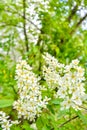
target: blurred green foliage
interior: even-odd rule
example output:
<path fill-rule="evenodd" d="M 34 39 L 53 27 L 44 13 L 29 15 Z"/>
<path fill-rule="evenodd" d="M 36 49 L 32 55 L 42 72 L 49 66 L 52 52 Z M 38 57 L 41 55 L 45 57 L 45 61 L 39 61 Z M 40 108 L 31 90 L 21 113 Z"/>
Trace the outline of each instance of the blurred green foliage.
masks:
<path fill-rule="evenodd" d="M 84 1 L 78 0 L 50 0 L 49 5 L 48 11 L 39 11 L 39 20 L 40 18 L 42 24 L 42 28 L 40 30 L 41 33 L 39 34 L 37 43 L 36 44 L 32 43 L 28 40 L 29 50 L 26 51 L 26 39 L 23 40 L 20 35 L 20 31 L 25 38 L 25 34 L 23 32 L 23 26 L 24 20 L 27 21 L 27 24 L 31 24 L 27 20 L 23 18 L 23 3 L 22 1 L 18 2 L 18 4 L 16 0 L 0 0 L 0 104 L 1 111 L 3 106 L 8 108 L 7 109 L 3 108 L 7 113 L 11 113 L 10 114 L 14 120 L 14 113 L 12 112 L 12 108 L 9 106 L 12 106 L 12 101 L 16 99 L 17 99 L 17 88 L 16 83 L 14 79 L 15 75 L 15 67 L 17 59 L 21 56 L 28 61 L 28 62 L 33 68 L 34 72 L 41 76 L 42 72 L 41 73 L 42 66 L 44 62 L 42 58 L 42 53 L 43 55 L 45 51 L 51 54 L 55 57 L 61 62 L 64 63 L 68 63 L 73 59 L 78 58 L 80 61 L 81 65 L 85 67 L 86 73 L 86 78 L 87 76 L 87 24 L 85 24 L 87 21 L 87 0 L 82 0 Z M 53 100 L 49 105 L 50 113 L 47 111 L 43 111 L 43 114 L 38 118 L 36 123 L 38 128 L 38 130 L 72 130 L 86 130 L 87 128 L 87 112 L 85 115 L 81 115 L 81 113 L 76 113 L 79 117 L 76 119 L 66 124 L 62 127 L 58 128 L 58 126 L 67 120 L 68 120 L 68 112 L 65 111 L 60 113 L 58 110 L 60 108 L 55 104 L 58 104 L 58 102 Z M 13 127 L 12 130 L 32 130 L 29 125 L 29 123 L 25 121 L 22 125 L 21 127 L 17 126 Z M 26 0 L 26 11 L 28 8 L 28 0 Z M 28 31 L 27 30 L 27 35 L 32 32 Z M 81 11 L 83 11 L 83 16 L 81 16 Z M 42 79 L 41 83 L 44 84 L 43 79 Z M 29 12 L 24 15 L 29 15 Z"/>

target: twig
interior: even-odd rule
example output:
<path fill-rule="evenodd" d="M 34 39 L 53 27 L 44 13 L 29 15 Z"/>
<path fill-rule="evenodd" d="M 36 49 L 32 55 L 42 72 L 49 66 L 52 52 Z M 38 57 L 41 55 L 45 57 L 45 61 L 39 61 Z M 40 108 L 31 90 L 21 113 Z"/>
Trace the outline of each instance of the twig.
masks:
<path fill-rule="evenodd" d="M 23 27 L 25 39 L 26 51 L 27 53 L 29 51 L 28 40 L 26 29 L 26 0 L 23 0 L 23 19 L 24 19 L 23 23 Z"/>
<path fill-rule="evenodd" d="M 78 8 L 77 4 L 76 7 L 75 5 L 73 9 L 72 9 L 70 14 L 68 18 L 66 19 L 70 22 L 72 18 L 75 14 Z"/>
<path fill-rule="evenodd" d="M 70 34 L 72 35 L 82 23 L 86 18 L 87 16 L 87 12 L 84 17 L 82 17 L 76 25 L 74 29 L 72 30 Z"/>
<path fill-rule="evenodd" d="M 23 18 L 24 20 L 25 19 L 35 27 L 36 29 L 40 31 L 40 27 L 39 29 L 36 24 L 35 24 L 29 19 L 25 17 L 24 19 L 23 14 L 22 16 L 21 13 L 18 12 L 14 10 L 7 10 L 11 7 L 8 6 L 8 7 L 9 8 L 4 10 L 7 11 L 7 12 L 17 14 Z"/>
<path fill-rule="evenodd" d="M 78 106 L 81 108 L 87 111 L 87 108 L 86 108 L 82 106 Z"/>
<path fill-rule="evenodd" d="M 13 26 L 11 27 L 23 28 L 23 27 L 18 25 L 7 23 L 2 22 L 4 23 L 0 24 L 0 27 Z"/>
<path fill-rule="evenodd" d="M 66 124 L 79 117 L 78 115 L 76 116 L 75 116 L 65 122 L 58 127 L 58 128 L 62 127 Z"/>

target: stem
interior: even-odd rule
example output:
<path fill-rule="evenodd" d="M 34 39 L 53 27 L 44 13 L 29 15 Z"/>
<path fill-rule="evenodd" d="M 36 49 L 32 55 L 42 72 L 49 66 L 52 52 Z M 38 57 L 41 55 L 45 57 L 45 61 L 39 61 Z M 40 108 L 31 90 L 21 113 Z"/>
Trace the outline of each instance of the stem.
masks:
<path fill-rule="evenodd" d="M 27 53 L 29 51 L 28 40 L 26 29 L 26 0 L 23 0 L 23 20 L 24 18 L 23 25 L 24 35 L 25 39 L 26 51 Z"/>
<path fill-rule="evenodd" d="M 41 62 L 42 56 L 41 55 L 43 52 L 43 45 L 41 45 L 42 37 L 43 33 L 44 35 L 43 31 L 43 27 L 40 31 L 40 34 L 38 38 L 37 45 L 39 49 L 39 67 L 38 68 L 39 72 L 41 71 L 42 61 Z M 40 74 L 41 73 L 39 73 L 39 74 Z"/>
<path fill-rule="evenodd" d="M 62 127 L 66 124 L 79 117 L 77 116 L 79 115 L 75 116 L 65 122 L 58 127 L 58 128 Z"/>
<path fill-rule="evenodd" d="M 71 108 L 69 108 L 69 119 L 71 119 Z"/>

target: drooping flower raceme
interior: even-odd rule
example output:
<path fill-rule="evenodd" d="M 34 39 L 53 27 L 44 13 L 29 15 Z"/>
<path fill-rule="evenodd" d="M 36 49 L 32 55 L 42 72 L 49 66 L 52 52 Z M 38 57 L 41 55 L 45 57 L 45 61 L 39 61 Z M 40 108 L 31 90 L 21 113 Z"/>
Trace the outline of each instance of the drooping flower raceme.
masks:
<path fill-rule="evenodd" d="M 68 65 L 66 65 L 58 63 L 57 59 L 56 59 L 49 54 L 48 53 L 43 56 L 46 62 L 46 64 L 43 69 L 43 73 L 46 81 L 50 89 L 54 89 L 54 91 L 56 87 L 57 88 L 57 92 L 55 92 L 55 97 L 58 98 L 62 99 L 61 106 L 61 110 L 65 109 L 69 109 L 71 107 L 75 109 L 76 110 L 80 110 L 80 107 L 87 96 L 85 92 L 85 87 L 84 89 L 85 82 L 84 84 L 85 79 L 84 74 L 84 70 L 81 66 L 77 65 L 79 64 L 79 60 L 75 59 L 76 60 L 72 60 L 72 62 Z"/>
<path fill-rule="evenodd" d="M 58 88 L 59 84 L 59 81 L 61 77 L 60 74 L 62 73 L 64 66 L 65 65 L 60 63 L 56 60 L 58 59 L 56 59 L 49 54 L 47 52 L 46 55 L 43 55 L 44 60 L 45 58 L 46 63 L 47 64 L 43 66 L 43 74 L 45 79 L 47 83 L 49 88 L 52 89 Z"/>
<path fill-rule="evenodd" d="M 10 120 L 10 117 L 5 115 L 7 114 L 2 111 L 0 111 L 0 123 L 2 130 L 10 130 L 10 127 L 14 124 L 18 124 L 19 122 L 17 120 L 15 121 Z"/>
<path fill-rule="evenodd" d="M 15 101 L 13 105 L 14 109 L 16 109 L 18 113 L 18 118 L 22 118 L 23 117 L 25 119 L 32 121 L 34 121 L 36 117 L 37 117 L 41 114 L 42 110 L 42 108 L 46 108 L 47 103 L 48 105 L 48 100 L 50 100 L 46 97 L 43 99 L 42 100 L 41 89 L 42 85 L 41 87 L 39 83 L 40 78 L 36 78 L 38 77 L 32 72 L 32 68 L 27 64 L 25 60 L 19 60 L 19 61 L 16 67 L 16 74 L 15 79 L 16 77 L 18 87 L 18 91 L 19 97 L 17 101 Z"/>

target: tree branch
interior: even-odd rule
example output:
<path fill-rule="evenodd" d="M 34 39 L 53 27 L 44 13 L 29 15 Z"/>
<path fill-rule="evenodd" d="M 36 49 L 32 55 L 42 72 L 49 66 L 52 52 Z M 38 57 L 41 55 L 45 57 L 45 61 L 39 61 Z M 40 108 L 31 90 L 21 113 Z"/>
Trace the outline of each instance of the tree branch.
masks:
<path fill-rule="evenodd" d="M 87 111 L 87 107 L 86 109 L 84 106 L 78 106 L 81 108 Z"/>
<path fill-rule="evenodd" d="M 27 53 L 29 51 L 28 40 L 26 29 L 26 0 L 23 0 L 23 20 L 24 18 L 23 25 L 24 35 L 25 39 L 26 51 Z"/>
<path fill-rule="evenodd" d="M 75 14 L 78 8 L 77 4 L 76 7 L 75 5 L 73 9 L 72 9 L 70 14 L 68 18 L 66 19 L 70 22 L 72 18 Z"/>
<path fill-rule="evenodd" d="M 87 17 L 87 13 L 86 12 L 85 16 L 80 19 L 79 22 L 78 21 L 75 27 L 71 32 L 70 34 L 72 35 L 82 23 L 86 18 Z"/>
<path fill-rule="evenodd" d="M 58 127 L 58 128 L 62 127 L 66 124 L 79 117 L 78 115 L 76 116 L 75 116 L 65 122 Z"/>
<path fill-rule="evenodd" d="M 21 15 L 22 14 L 14 10 L 8 10 L 10 9 L 9 5 L 7 10 L 6 8 L 5 11 L 12 13 L 17 14 L 23 18 L 23 19 L 27 19 L 25 20 L 27 21 L 33 25 L 36 29 L 40 31 L 40 27 L 39 29 L 36 24 L 35 24 L 29 19 L 25 17 L 25 18 Z"/>
<path fill-rule="evenodd" d="M 80 18 L 80 19 L 74 27 L 69 34 L 72 36 L 76 31 L 78 28 L 87 17 L 87 12 L 84 17 Z M 67 39 L 61 38 L 60 41 L 61 45 L 62 44 L 69 41 L 69 39 Z"/>

